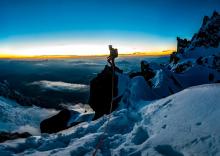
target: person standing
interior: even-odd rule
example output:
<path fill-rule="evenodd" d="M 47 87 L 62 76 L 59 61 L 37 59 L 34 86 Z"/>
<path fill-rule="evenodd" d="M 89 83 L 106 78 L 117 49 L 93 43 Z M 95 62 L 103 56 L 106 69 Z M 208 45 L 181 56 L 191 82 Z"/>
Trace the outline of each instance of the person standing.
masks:
<path fill-rule="evenodd" d="M 110 54 L 107 58 L 108 63 L 112 66 L 110 67 L 115 67 L 115 58 L 119 57 L 118 56 L 118 49 L 112 47 L 114 46 L 110 45 L 109 44 L 109 48 Z"/>

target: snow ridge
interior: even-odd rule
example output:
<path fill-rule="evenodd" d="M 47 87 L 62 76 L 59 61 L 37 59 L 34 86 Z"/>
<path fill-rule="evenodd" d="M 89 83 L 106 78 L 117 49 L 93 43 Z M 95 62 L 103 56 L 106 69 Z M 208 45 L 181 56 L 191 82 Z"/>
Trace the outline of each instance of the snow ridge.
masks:
<path fill-rule="evenodd" d="M 211 155 L 216 155 L 220 154 L 220 144 L 219 137 L 220 125 L 217 125 L 220 113 L 220 100 L 218 96 L 220 89 L 220 85 L 212 84 L 205 85 L 188 88 L 178 93 L 163 99 L 152 102 L 141 100 L 134 103 L 130 102 L 131 106 L 122 108 L 120 110 L 113 112 L 105 138 L 103 146 L 99 150 L 97 155 L 130 155 L 134 154 L 139 155 L 164 155 L 168 154 L 185 155 L 198 155 L 202 156 Z M 107 116 L 104 117 L 90 123 L 83 123 L 77 126 L 54 135 L 44 135 L 41 137 L 31 137 L 22 141 L 16 141 L 16 146 L 9 142 L 0 145 L 0 151 L 4 154 L 9 154 L 22 153 L 22 155 L 91 155 L 99 138 L 103 131 L 107 120 Z M 128 103 L 124 103 L 125 107 Z M 142 81 L 139 79 L 135 81 Z"/>

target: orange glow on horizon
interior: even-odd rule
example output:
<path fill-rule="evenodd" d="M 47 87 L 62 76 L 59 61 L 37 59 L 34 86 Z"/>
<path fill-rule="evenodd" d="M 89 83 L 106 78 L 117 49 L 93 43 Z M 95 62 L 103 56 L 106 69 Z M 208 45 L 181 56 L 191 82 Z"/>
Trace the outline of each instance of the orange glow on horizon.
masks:
<path fill-rule="evenodd" d="M 132 40 L 126 39 L 114 39 L 110 40 L 104 39 L 96 39 L 92 40 L 80 39 L 78 41 L 74 40 L 62 39 L 61 40 L 55 39 L 50 39 L 52 40 L 42 38 L 37 40 L 30 39 L 30 40 L 20 38 L 19 37 L 20 41 L 12 40 L 5 42 L 0 43 L 0 58 L 13 58 L 17 59 L 28 58 L 35 58 L 40 59 L 44 58 L 46 59 L 50 58 L 54 59 L 59 58 L 69 58 L 96 57 L 105 56 L 109 55 L 108 45 L 111 44 L 118 49 L 120 56 L 140 56 L 138 55 L 153 56 L 168 55 L 172 52 L 169 51 L 175 51 L 175 43 L 165 40 L 152 38 L 146 39 L 132 37 Z"/>
<path fill-rule="evenodd" d="M 66 59 L 83 58 L 91 58 L 100 57 L 104 57 L 108 56 L 108 54 L 104 54 L 90 55 L 19 55 L 13 54 L 1 53 L 0 51 L 0 59 Z M 141 56 L 163 56 L 170 55 L 174 50 L 165 50 L 167 51 L 150 52 L 130 52 L 119 54 L 119 57 L 124 57 Z"/>
<path fill-rule="evenodd" d="M 131 37 L 124 39 L 104 39 L 106 38 L 100 39 L 81 39 L 77 40 L 73 39 L 47 39 L 43 38 L 37 39 L 28 39 L 30 40 L 20 38 L 16 40 L 10 40 L 6 42 L 0 42 L 0 58 L 40 58 L 44 57 L 49 58 L 64 58 L 84 56 L 99 56 L 108 55 L 109 53 L 108 45 L 111 44 L 118 49 L 120 55 L 131 55 L 138 52 L 139 55 L 167 55 L 169 54 L 162 51 L 175 49 L 175 42 L 168 40 L 163 40 L 159 38 L 158 39 L 153 37 L 145 38 L 129 36 Z M 132 37 L 132 40 L 129 39 Z"/>

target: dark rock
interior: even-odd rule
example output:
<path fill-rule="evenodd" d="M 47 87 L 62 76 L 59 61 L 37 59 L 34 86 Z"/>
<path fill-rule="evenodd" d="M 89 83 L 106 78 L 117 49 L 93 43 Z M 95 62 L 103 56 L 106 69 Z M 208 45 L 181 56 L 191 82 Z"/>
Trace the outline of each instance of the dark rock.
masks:
<path fill-rule="evenodd" d="M 199 57 L 196 61 L 197 64 L 209 67 L 210 68 L 218 70 L 216 71 L 220 70 L 220 56 L 214 55 L 206 57 Z"/>
<path fill-rule="evenodd" d="M 214 11 L 212 17 L 210 18 L 214 18 L 220 16 L 218 12 L 216 11 Z"/>
<path fill-rule="evenodd" d="M 202 25 L 206 25 L 209 19 L 209 17 L 208 16 L 204 16 Z"/>
<path fill-rule="evenodd" d="M 202 25 L 198 33 L 194 34 L 194 36 L 192 38 L 191 43 L 192 47 L 215 47 L 215 48 L 219 46 L 220 40 L 219 32 L 220 30 L 220 15 L 215 11 L 210 19 L 208 16 L 206 16 L 204 17 Z"/>
<path fill-rule="evenodd" d="M 210 73 L 208 79 L 210 80 L 208 81 L 213 81 L 214 79 L 214 74 Z"/>
<path fill-rule="evenodd" d="M 215 83 L 220 83 L 220 80 L 216 80 L 218 81 L 215 81 Z"/>
<path fill-rule="evenodd" d="M 177 55 L 177 52 L 173 52 L 170 56 L 170 62 L 169 60 L 170 64 L 172 62 L 175 64 L 177 64 L 180 59 Z"/>
<path fill-rule="evenodd" d="M 206 33 L 207 32 L 200 31 L 197 35 L 197 39 L 202 38 L 204 39 L 208 37 Z M 205 45 L 205 44 L 204 43 L 204 45 Z"/>
<path fill-rule="evenodd" d="M 93 120 L 94 120 L 104 115 L 105 114 L 109 114 L 111 104 L 112 96 L 112 68 L 106 65 L 103 71 L 96 76 L 90 83 L 90 91 L 89 104 L 91 108 L 95 111 L 95 115 Z M 118 93 L 118 86 L 117 88 L 118 82 L 118 77 L 115 73 L 114 78 L 114 84 L 113 97 L 117 97 Z M 119 100 L 119 99 L 113 101 L 113 111 L 117 108 Z M 122 70 L 118 69 L 120 68 L 115 67 L 115 72 L 123 73 L 122 72 Z"/>
<path fill-rule="evenodd" d="M 54 133 L 67 129 L 71 127 L 79 124 L 83 122 L 86 122 L 91 121 L 94 116 L 94 113 L 92 112 L 87 112 L 87 110 L 84 111 L 84 113 L 70 109 L 71 110 L 65 109 L 64 109 L 57 114 L 47 119 L 43 120 L 40 124 L 41 133 Z"/>
<path fill-rule="evenodd" d="M 175 69 L 176 74 L 177 73 L 181 73 L 185 71 L 189 68 L 192 67 L 192 62 L 188 61 L 189 62 L 185 62 L 181 64 L 178 64 Z"/>
<path fill-rule="evenodd" d="M 202 61 L 203 57 L 199 57 L 196 61 L 196 62 L 198 65 L 202 65 L 203 63 L 203 59 Z"/>
<path fill-rule="evenodd" d="M 177 38 L 177 53 L 183 53 L 185 48 L 189 46 L 191 43 L 192 42 L 186 39 L 182 39 L 178 37 Z"/>
<path fill-rule="evenodd" d="M 41 133 L 55 133 L 65 129 L 69 128 L 68 123 L 69 120 L 71 116 L 71 112 L 67 109 L 65 109 L 61 111 L 56 115 L 42 121 L 40 124 Z"/>
<path fill-rule="evenodd" d="M 155 75 L 155 74 L 152 68 L 151 69 L 149 63 L 145 62 L 147 61 L 141 61 L 141 72 L 143 76 L 144 76 L 146 80 L 148 80 L 154 77 Z"/>
<path fill-rule="evenodd" d="M 141 71 L 142 75 L 145 79 L 149 85 L 150 86 L 152 87 L 152 84 L 151 79 L 155 76 L 155 72 L 154 71 L 150 66 L 150 64 L 145 61 L 141 61 Z"/>
<path fill-rule="evenodd" d="M 27 132 L 21 133 L 16 133 L 18 132 L 13 133 L 5 132 L 0 132 L 0 142 L 3 142 L 8 140 L 12 140 L 20 138 L 26 138 L 31 136 L 31 134 Z"/>

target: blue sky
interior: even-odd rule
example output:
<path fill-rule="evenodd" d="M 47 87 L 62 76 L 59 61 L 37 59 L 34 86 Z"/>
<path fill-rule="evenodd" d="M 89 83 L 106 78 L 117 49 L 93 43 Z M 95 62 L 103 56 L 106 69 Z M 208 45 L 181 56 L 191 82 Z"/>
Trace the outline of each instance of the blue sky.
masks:
<path fill-rule="evenodd" d="M 105 44 L 114 44 L 127 50 L 148 50 L 150 51 L 175 47 L 175 40 L 177 36 L 190 38 L 199 28 L 201 24 L 204 15 L 211 15 L 214 10 L 220 11 L 220 0 L 0 0 L 0 16 L 1 20 L 0 29 L 0 50 L 16 51 L 18 52 L 29 48 L 29 50 L 38 47 L 42 45 L 48 48 L 54 45 L 68 45 L 66 48 L 81 44 L 75 49 L 94 45 L 105 46 Z M 96 46 L 95 50 L 99 50 L 98 46 Z"/>

